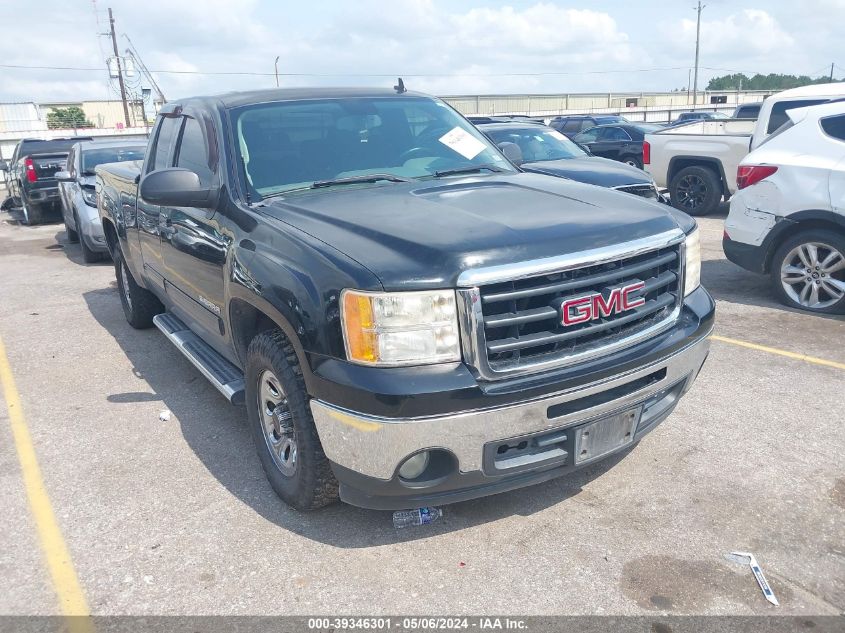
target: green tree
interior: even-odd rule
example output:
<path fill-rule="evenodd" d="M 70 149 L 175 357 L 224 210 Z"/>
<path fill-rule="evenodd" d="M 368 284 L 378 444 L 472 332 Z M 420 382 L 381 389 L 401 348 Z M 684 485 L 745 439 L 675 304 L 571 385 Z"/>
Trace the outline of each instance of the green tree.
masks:
<path fill-rule="evenodd" d="M 762 90 L 777 91 L 809 85 L 827 83 L 831 80 L 826 76 L 814 78 L 805 75 L 797 76 L 771 73 L 767 75 L 757 74 L 750 77 L 740 73 L 711 78 L 707 86 L 707 90 L 714 91 L 733 91 L 738 89 L 747 90 Z M 835 78 L 834 81 L 842 81 Z"/>
<path fill-rule="evenodd" d="M 48 129 L 86 128 L 90 128 L 94 127 L 93 123 L 86 119 L 84 112 L 81 108 L 75 106 L 71 106 L 66 108 L 53 108 L 47 115 L 47 123 Z"/>

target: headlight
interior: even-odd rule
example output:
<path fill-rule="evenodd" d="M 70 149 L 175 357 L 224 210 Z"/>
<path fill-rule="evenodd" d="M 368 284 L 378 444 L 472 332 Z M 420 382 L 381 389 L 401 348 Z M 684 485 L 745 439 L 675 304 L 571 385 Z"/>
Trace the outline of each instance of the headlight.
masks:
<path fill-rule="evenodd" d="M 82 196 L 86 204 L 93 207 L 97 207 L 96 198 L 96 194 L 95 190 L 90 188 L 82 187 L 81 190 Z"/>
<path fill-rule="evenodd" d="M 348 359 L 356 363 L 381 366 L 415 365 L 457 361 L 461 358 L 460 352 L 455 292 L 450 290 L 413 292 L 375 293 L 344 290 L 341 296 L 341 319 L 345 345 Z"/>
<path fill-rule="evenodd" d="M 685 245 L 685 278 L 684 297 L 688 295 L 700 286 L 701 261 L 700 238 L 699 240 L 700 231 L 696 227 L 691 233 L 686 236 Z"/>

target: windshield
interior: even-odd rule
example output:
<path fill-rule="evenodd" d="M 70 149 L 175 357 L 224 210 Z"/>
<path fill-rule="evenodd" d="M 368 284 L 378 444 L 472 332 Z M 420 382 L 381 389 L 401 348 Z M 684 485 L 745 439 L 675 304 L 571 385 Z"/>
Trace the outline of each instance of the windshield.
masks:
<path fill-rule="evenodd" d="M 81 157 L 81 171 L 82 175 L 94 175 L 96 166 L 107 163 L 139 160 L 143 160 L 145 151 L 145 146 L 133 146 L 131 147 L 113 147 L 83 150 Z"/>
<path fill-rule="evenodd" d="M 388 175 L 405 179 L 432 178 L 439 172 L 488 165 L 503 171 L 514 171 L 512 167 L 495 147 L 467 121 L 440 100 L 423 97 L 389 97 L 385 98 L 356 98 L 255 104 L 233 109 L 231 115 L 242 167 L 242 176 L 253 200 L 293 190 L 309 188 L 316 182 L 323 187 L 332 181 L 370 175 Z"/>
<path fill-rule="evenodd" d="M 485 130 L 488 136 L 497 144 L 508 142 L 516 144 L 521 150 L 523 161 L 528 162 L 536 162 L 565 159 L 580 158 L 587 156 L 584 151 L 558 131 L 540 125 L 529 128 Z"/>

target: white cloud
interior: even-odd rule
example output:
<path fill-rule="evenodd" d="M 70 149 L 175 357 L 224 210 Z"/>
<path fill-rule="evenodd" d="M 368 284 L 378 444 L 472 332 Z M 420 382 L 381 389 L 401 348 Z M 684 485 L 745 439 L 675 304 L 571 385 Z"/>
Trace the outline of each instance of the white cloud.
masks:
<path fill-rule="evenodd" d="M 113 0 L 121 52 L 127 47 L 122 32 L 128 32 L 150 69 L 265 73 L 269 76 L 156 74 L 168 98 L 273 85 L 273 61 L 278 54 L 280 72 L 308 74 L 281 78 L 283 85 L 385 84 L 401 73 L 410 87 L 445 94 L 482 92 L 635 91 L 675 88 L 686 83 L 686 69 L 693 61 L 695 25 L 688 3 L 667 3 L 656 0 L 613 4 L 613 12 L 602 8 L 571 8 L 547 1 L 488 0 L 484 3 L 467 0 L 321 0 L 311 5 L 254 0 L 213 0 L 178 3 L 167 0 Z M 105 97 L 115 94 L 106 77 L 104 60 L 110 50 L 110 40 L 97 35 L 107 28 L 103 2 L 97 2 L 101 19 L 97 25 L 89 1 L 77 0 L 75 12 L 62 0 L 40 0 L 31 11 L 4 12 L 4 37 L 0 39 L 0 63 L 103 68 L 94 72 L 0 69 L 0 101 Z M 768 0 L 763 10 L 752 0 L 740 0 L 745 6 L 712 3 L 705 11 L 702 26 L 702 66 L 766 72 L 805 73 L 837 59 L 841 47 L 835 33 L 823 25 L 841 23 L 845 14 L 845 0 L 824 0 L 811 12 L 789 0 Z M 680 66 L 682 70 L 663 72 L 632 72 L 637 69 Z"/>

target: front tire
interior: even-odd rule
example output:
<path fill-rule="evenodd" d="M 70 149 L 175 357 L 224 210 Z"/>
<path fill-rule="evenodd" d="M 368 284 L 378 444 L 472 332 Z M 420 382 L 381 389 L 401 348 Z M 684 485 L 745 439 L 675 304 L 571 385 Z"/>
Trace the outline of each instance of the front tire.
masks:
<path fill-rule="evenodd" d="M 783 304 L 794 308 L 824 314 L 845 314 L 845 235 L 829 230 L 815 229 L 802 232 L 782 243 L 773 255 L 770 274 L 773 290 Z"/>
<path fill-rule="evenodd" d="M 672 206 L 693 216 L 702 216 L 710 214 L 716 210 L 723 196 L 723 191 L 720 177 L 710 168 L 698 166 L 690 166 L 681 170 L 672 178 L 669 187 Z"/>
<path fill-rule="evenodd" d="M 262 333 L 255 337 L 248 347 L 245 373 L 247 410 L 250 428 L 260 461 L 271 486 L 283 501 L 297 510 L 313 510 L 327 505 L 338 499 L 338 485 L 321 445 L 312 417 L 301 369 L 292 345 L 281 332 L 274 330 Z"/>
<path fill-rule="evenodd" d="M 103 254 L 90 248 L 87 244 L 84 235 L 80 232 L 78 236 L 84 263 L 97 263 L 103 259 Z M 78 214 L 74 213 L 74 221 L 78 229 L 80 226 Z"/>
<path fill-rule="evenodd" d="M 153 326 L 153 317 L 163 312 L 164 307 L 155 295 L 137 284 L 128 268 L 121 252 L 116 249 L 115 267 L 118 289 L 123 309 L 127 321 L 134 329 L 146 329 Z"/>
<path fill-rule="evenodd" d="M 75 243 L 79 242 L 79 235 L 77 231 L 73 229 L 71 229 L 66 220 L 63 221 L 65 226 L 67 239 L 69 243 Z"/>

